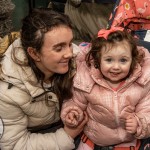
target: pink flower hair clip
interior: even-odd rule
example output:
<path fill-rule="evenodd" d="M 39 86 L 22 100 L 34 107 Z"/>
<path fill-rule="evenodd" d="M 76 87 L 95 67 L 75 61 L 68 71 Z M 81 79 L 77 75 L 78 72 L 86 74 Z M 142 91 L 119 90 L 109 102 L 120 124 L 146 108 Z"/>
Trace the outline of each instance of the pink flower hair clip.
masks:
<path fill-rule="evenodd" d="M 98 33 L 98 37 L 102 37 L 106 39 L 106 41 L 108 36 L 110 33 L 120 30 L 118 31 L 123 31 L 125 29 L 121 27 L 111 27 L 109 30 L 105 29 L 101 29 Z"/>

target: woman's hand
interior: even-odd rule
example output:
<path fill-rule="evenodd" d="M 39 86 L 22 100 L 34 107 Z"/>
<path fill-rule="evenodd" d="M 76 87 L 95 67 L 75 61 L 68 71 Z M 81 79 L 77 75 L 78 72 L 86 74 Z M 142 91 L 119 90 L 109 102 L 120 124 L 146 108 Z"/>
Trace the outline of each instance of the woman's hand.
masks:
<path fill-rule="evenodd" d="M 69 135 L 74 139 L 77 135 L 81 134 L 80 133 L 83 129 L 85 125 L 88 121 L 88 116 L 86 112 L 84 112 L 84 116 L 82 121 L 77 125 L 79 126 L 73 127 L 69 127 L 66 125 L 64 125 L 64 129 L 68 135 Z"/>

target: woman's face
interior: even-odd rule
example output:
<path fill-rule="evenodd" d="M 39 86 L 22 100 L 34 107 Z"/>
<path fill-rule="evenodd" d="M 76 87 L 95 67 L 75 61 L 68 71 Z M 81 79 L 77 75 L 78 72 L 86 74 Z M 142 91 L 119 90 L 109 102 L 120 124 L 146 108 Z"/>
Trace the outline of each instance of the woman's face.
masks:
<path fill-rule="evenodd" d="M 56 73 L 61 74 L 63 74 L 67 72 L 69 68 L 68 64 L 70 59 L 72 58 L 73 54 L 72 44 L 73 34 L 71 29 L 67 27 L 63 26 L 59 26 L 59 27 L 54 28 L 50 31 L 49 31 L 45 34 L 44 41 L 41 51 L 38 55 L 39 55 L 39 61 L 35 62 L 38 68 L 45 74 L 45 78 L 47 79 L 51 76 Z"/>

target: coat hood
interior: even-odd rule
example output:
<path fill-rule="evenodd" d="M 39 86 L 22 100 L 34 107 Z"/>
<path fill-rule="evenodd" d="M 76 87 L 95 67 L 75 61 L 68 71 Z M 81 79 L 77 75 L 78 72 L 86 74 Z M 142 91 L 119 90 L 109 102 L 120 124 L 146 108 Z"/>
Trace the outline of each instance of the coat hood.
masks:
<path fill-rule="evenodd" d="M 80 47 L 82 51 L 78 54 L 77 59 L 77 72 L 74 78 L 74 87 L 75 87 L 87 92 L 91 92 L 91 90 L 94 84 L 97 83 L 99 84 L 102 80 L 103 82 L 103 77 L 99 70 L 94 67 L 94 65 L 91 65 L 90 69 L 85 62 L 85 57 L 89 50 L 91 45 L 89 44 L 88 46 L 87 44 L 84 46 L 80 45 Z M 147 49 L 146 49 L 143 47 L 138 47 L 139 52 L 140 51 L 144 51 L 145 55 L 144 61 L 142 65 L 138 64 L 137 65 L 131 76 L 125 81 L 129 83 L 130 83 L 134 81 L 141 85 L 142 86 L 146 85 L 149 81 L 150 83 L 150 54 Z M 85 80 L 86 78 L 86 82 Z"/>

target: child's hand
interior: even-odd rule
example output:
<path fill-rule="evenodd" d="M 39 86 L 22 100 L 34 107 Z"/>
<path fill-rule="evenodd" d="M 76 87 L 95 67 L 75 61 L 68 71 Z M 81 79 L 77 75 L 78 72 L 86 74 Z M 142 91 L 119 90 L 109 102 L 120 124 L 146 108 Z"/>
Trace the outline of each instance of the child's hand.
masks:
<path fill-rule="evenodd" d="M 79 107 L 75 106 L 68 106 L 70 107 L 66 107 L 63 111 L 62 109 L 61 116 L 61 118 L 64 124 L 65 125 L 69 127 L 75 127 L 79 125 L 77 124 L 81 124 L 80 123 L 84 118 L 84 114 L 83 112 Z"/>
<path fill-rule="evenodd" d="M 78 120 L 79 116 L 79 115 L 77 111 L 73 111 L 73 110 L 69 112 L 66 116 L 65 121 L 65 125 L 69 126 L 70 127 L 76 127 L 79 123 L 79 118 Z"/>
<path fill-rule="evenodd" d="M 83 115 L 83 119 L 79 124 L 79 125 L 75 127 L 69 127 L 65 125 L 64 124 L 64 129 L 68 135 L 69 135 L 73 138 L 75 138 L 82 130 L 83 132 L 83 129 L 85 125 L 88 121 L 88 116 L 86 112 L 85 111 Z"/>
<path fill-rule="evenodd" d="M 125 124 L 127 132 L 133 134 L 135 134 L 137 130 L 138 124 L 137 120 L 134 116 L 130 116 L 126 118 L 126 124 Z"/>

